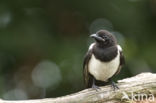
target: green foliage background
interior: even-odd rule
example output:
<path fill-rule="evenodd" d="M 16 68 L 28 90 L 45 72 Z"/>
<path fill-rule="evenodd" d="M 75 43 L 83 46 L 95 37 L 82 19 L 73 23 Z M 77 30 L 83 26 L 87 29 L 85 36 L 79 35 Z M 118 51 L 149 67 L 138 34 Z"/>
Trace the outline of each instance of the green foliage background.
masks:
<path fill-rule="evenodd" d="M 156 2 L 153 0 L 76 0 L 78 1 L 72 0 L 0 0 L 0 97 L 4 99 L 27 99 L 42 98 L 45 93 L 46 88 L 46 97 L 53 97 L 60 96 L 76 92 L 81 90 L 85 87 L 83 85 L 82 70 L 83 58 L 89 46 L 93 41 L 89 37 L 90 34 L 95 32 L 100 29 L 105 29 L 111 31 L 117 38 L 124 51 L 124 54 L 126 58 L 126 66 L 122 70 L 119 76 L 114 79 L 119 79 L 132 76 L 142 72 L 156 72 L 156 45 Z M 42 67 L 40 77 L 42 86 L 45 82 L 50 84 L 46 87 L 39 86 L 31 77 L 37 78 L 33 74 L 34 69 L 39 67 Z M 43 75 L 44 70 L 46 71 L 47 75 Z M 46 81 L 48 77 L 51 80 Z M 50 63 L 48 67 L 46 63 Z M 52 71 L 56 69 L 56 73 Z M 52 68 L 49 70 L 45 68 Z"/>

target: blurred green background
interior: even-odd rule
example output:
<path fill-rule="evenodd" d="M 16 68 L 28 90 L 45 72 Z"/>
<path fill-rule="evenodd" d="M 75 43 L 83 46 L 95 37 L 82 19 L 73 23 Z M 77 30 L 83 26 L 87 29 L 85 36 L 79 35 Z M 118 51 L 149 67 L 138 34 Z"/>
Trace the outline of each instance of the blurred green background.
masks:
<path fill-rule="evenodd" d="M 126 59 L 126 65 L 122 70 L 120 74 L 116 79 L 120 79 L 132 76 L 142 72 L 156 72 L 156 1 L 154 0 L 76 0 L 78 1 L 72 0 L 0 0 L 0 98 L 11 100 L 32 99 L 43 98 L 46 93 L 46 97 L 53 97 L 62 96 L 82 90 L 84 88 L 82 74 L 82 70 L 83 59 L 88 47 L 93 41 L 89 36 L 91 34 L 96 32 L 97 30 L 104 29 L 108 30 L 114 34 L 117 38 L 119 43 L 123 48 Z"/>

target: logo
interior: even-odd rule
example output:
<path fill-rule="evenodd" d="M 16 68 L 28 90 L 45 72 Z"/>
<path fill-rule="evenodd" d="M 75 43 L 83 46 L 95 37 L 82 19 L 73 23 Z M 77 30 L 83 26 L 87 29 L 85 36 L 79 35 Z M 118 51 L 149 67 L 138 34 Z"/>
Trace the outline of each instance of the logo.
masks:
<path fill-rule="evenodd" d="M 155 98 L 153 94 L 152 93 L 148 94 L 144 93 L 139 93 L 139 92 L 137 93 L 135 92 L 136 93 L 132 92 L 125 93 L 127 92 L 122 92 L 122 96 L 123 95 L 121 99 L 121 101 L 128 101 L 141 102 L 145 101 L 152 102 L 153 102 Z"/>

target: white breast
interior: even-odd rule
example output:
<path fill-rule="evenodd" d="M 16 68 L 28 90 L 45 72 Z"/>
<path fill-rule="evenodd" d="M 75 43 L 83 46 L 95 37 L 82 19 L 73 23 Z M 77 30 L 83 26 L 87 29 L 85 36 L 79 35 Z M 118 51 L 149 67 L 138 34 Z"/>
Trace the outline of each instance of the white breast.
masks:
<path fill-rule="evenodd" d="M 106 81 L 115 74 L 118 69 L 120 62 L 120 55 L 119 50 L 117 55 L 112 61 L 108 62 L 101 62 L 101 61 L 96 59 L 94 55 L 92 53 L 92 56 L 89 63 L 88 67 L 89 71 L 96 79 L 97 80 Z"/>

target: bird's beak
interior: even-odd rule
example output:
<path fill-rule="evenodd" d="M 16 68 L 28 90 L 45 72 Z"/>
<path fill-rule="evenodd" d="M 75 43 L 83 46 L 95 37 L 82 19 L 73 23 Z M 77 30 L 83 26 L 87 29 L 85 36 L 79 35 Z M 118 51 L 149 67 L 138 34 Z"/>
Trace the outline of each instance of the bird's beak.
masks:
<path fill-rule="evenodd" d="M 94 38 L 99 37 L 95 34 L 90 35 L 91 38 Z"/>
<path fill-rule="evenodd" d="M 95 39 L 96 41 L 100 41 L 104 42 L 106 40 L 100 37 L 96 34 L 92 34 L 91 36 L 90 34 L 90 37 Z"/>

